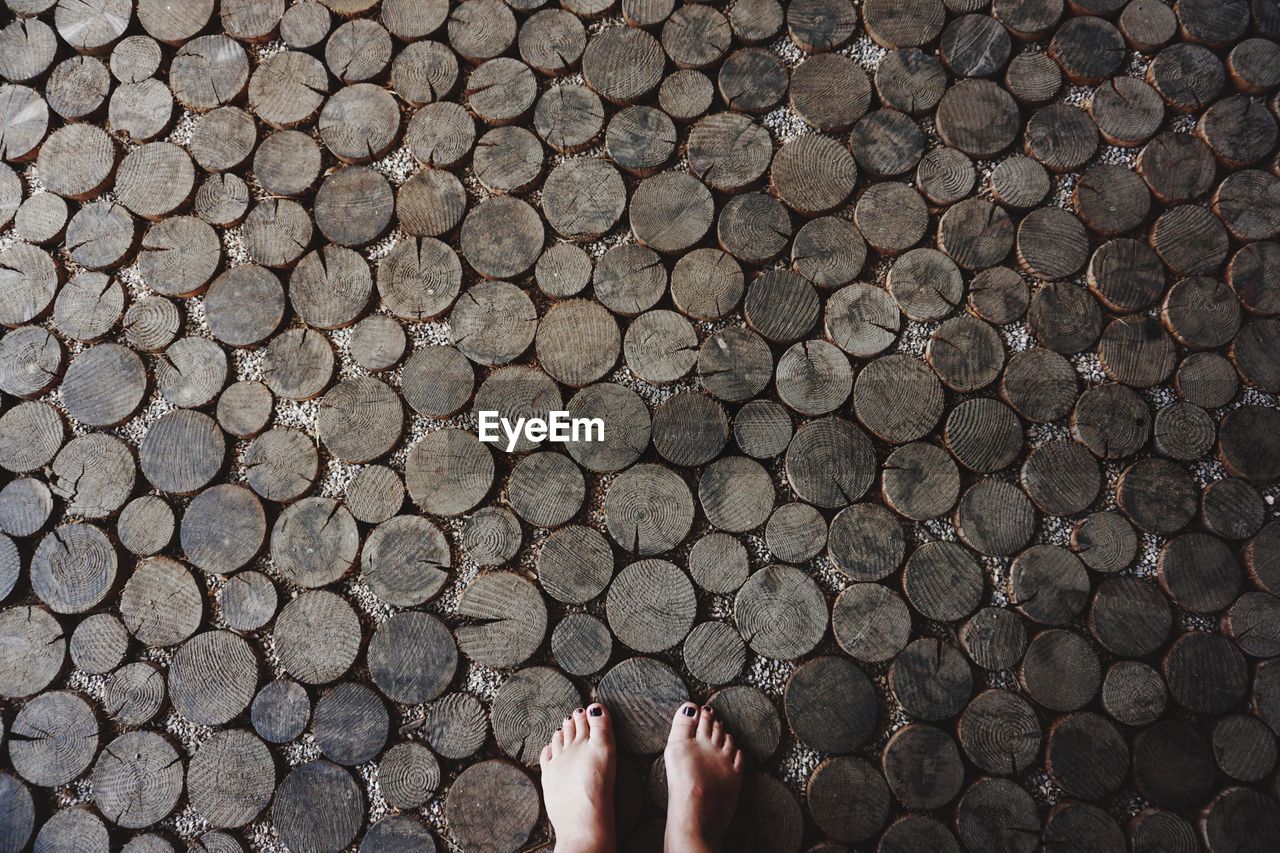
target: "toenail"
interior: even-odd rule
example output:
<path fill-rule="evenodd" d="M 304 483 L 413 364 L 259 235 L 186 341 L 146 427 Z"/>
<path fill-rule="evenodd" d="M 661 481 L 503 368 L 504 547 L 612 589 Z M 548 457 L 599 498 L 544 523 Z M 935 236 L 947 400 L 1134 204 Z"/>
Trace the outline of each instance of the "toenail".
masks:
<path fill-rule="evenodd" d="M 695 707 L 690 705 L 683 708 L 683 715 L 690 717 L 696 716 L 697 711 Z"/>
<path fill-rule="evenodd" d="M 584 712 L 584 708 L 578 708 L 573 712 L 576 714 L 580 714 Z"/>
<path fill-rule="evenodd" d="M 597 706 L 590 709 L 590 715 L 594 717 L 599 717 L 603 715 L 603 709 Z"/>
<path fill-rule="evenodd" d="M 709 706 L 703 706 L 702 710 L 709 715 L 713 715 L 714 713 L 713 709 Z"/>

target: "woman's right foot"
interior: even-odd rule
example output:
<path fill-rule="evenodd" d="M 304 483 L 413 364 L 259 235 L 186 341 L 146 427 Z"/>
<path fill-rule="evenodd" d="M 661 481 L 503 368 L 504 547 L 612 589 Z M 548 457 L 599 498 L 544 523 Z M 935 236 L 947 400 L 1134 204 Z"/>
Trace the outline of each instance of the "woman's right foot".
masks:
<path fill-rule="evenodd" d="M 743 754 L 709 708 L 686 703 L 677 710 L 664 754 L 668 791 L 668 805 L 664 853 L 709 853 L 720 850 L 737 802 L 742 782 Z"/>

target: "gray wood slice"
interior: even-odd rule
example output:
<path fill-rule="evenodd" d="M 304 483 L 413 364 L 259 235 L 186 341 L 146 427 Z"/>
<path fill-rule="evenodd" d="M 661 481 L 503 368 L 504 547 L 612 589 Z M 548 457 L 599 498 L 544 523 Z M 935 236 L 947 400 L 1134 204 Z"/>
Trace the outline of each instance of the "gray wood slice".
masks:
<path fill-rule="evenodd" d="M 737 593 L 735 600 L 735 619 L 750 647 L 759 654 L 781 659 L 792 659 L 804 655 L 814 647 L 826 631 L 827 611 L 816 583 L 800 569 L 774 563 L 751 575 Z"/>
<path fill-rule="evenodd" d="M 544 746 L 551 741 L 552 734 L 581 701 L 578 689 L 562 673 L 548 667 L 530 667 L 516 672 L 501 685 L 493 701 L 491 719 L 495 741 L 510 757 L 528 766 L 535 765 Z"/>
<path fill-rule="evenodd" d="M 212 827 L 224 828 L 244 826 L 258 817 L 271 800 L 276 785 L 276 767 L 267 746 L 256 735 L 242 729 L 231 729 L 218 732 L 199 746 L 191 756 L 187 768 L 187 793 L 192 808 L 206 819 Z"/>
<path fill-rule="evenodd" d="M 200 725 L 221 725 L 236 717 L 248 707 L 256 692 L 259 678 L 259 666 L 251 647 L 237 635 L 224 631 L 211 631 L 197 635 L 183 644 L 175 654 L 168 673 L 169 694 L 176 710 L 186 718 Z"/>
<path fill-rule="evenodd" d="M 201 592 L 190 572 L 183 564 L 166 556 L 154 556 L 141 561 L 125 585 L 120 597 L 120 612 L 125 626 L 133 637 L 149 647 L 173 646 L 186 640 L 198 629 L 204 610 Z"/>
<path fill-rule="evenodd" d="M 26 703 L 14 718 L 9 731 L 9 755 L 14 771 L 29 783 L 43 787 L 54 787 L 68 782 L 87 769 L 98 750 L 100 729 L 98 721 L 91 706 L 77 694 L 65 691 L 51 691 L 35 697 Z"/>
<path fill-rule="evenodd" d="M 103 706 L 109 716 L 124 725 L 140 725 L 152 720 L 159 711 L 166 696 L 165 677 L 153 663 L 133 662 L 124 665 L 111 674 L 105 683 Z"/>
<path fill-rule="evenodd" d="M 73 522 L 56 528 L 42 538 L 31 558 L 29 576 L 32 592 L 54 612 L 64 614 L 79 613 L 91 609 L 103 600 L 114 588 L 117 578 L 118 557 L 114 545 L 98 527 L 85 522 Z"/>
<path fill-rule="evenodd" d="M 324 684 L 335 680 L 345 674 L 355 659 L 361 640 L 361 629 L 353 609 L 345 600 L 331 592 L 321 590 L 304 592 L 290 601 L 281 611 L 276 620 L 272 635 L 281 664 L 288 673 L 304 684 Z"/>
<path fill-rule="evenodd" d="M 395 744 L 384 753 L 379 763 L 378 772 L 379 785 L 384 797 L 392 807 L 404 809 L 416 808 L 426 802 L 440 786 L 441 772 L 438 761 L 429 749 L 415 742 L 406 741 Z"/>
<path fill-rule="evenodd" d="M 865 743 L 878 725 L 880 710 L 871 681 L 856 664 L 844 658 L 833 656 L 820 656 L 807 661 L 795 670 L 788 679 L 784 695 L 784 705 L 788 724 L 799 739 L 807 745 L 824 753 L 842 754 L 855 751 Z"/>
<path fill-rule="evenodd" d="M 460 625 L 455 631 L 459 647 L 467 657 L 488 666 L 507 668 L 518 666 L 530 657 L 545 638 L 547 618 L 546 606 L 535 585 L 521 576 L 510 572 L 491 572 L 479 576 L 466 587 L 458 601 L 459 614 L 478 620 L 475 624 Z"/>
<path fill-rule="evenodd" d="M 628 469 L 616 478 L 606 490 L 604 509 L 609 533 L 620 546 L 629 551 L 645 556 L 661 553 L 677 546 L 688 533 L 693 519 L 693 500 L 688 487 L 674 471 L 656 464 L 641 464 Z"/>
<path fill-rule="evenodd" d="M 239 631 L 256 631 L 265 626 L 275 615 L 278 603 L 277 591 L 270 578 L 261 572 L 244 570 L 228 580 L 222 587 L 219 602 L 219 607 L 222 618 L 233 629 Z"/>
<path fill-rule="evenodd" d="M 348 766 L 365 763 L 382 751 L 388 735 L 390 720 L 384 702 L 372 689 L 362 684 L 343 682 L 327 690 L 316 703 L 312 725 L 317 744 L 324 756 L 337 763 Z"/>
<path fill-rule="evenodd" d="M 270 682 L 259 690 L 252 703 L 250 718 L 256 732 L 264 739 L 272 743 L 284 743 L 298 736 L 305 729 L 311 714 L 310 700 L 304 688 L 296 682 L 282 679 Z"/>
<path fill-rule="evenodd" d="M 833 606 L 831 617 L 833 635 L 838 645 L 852 658 L 867 664 L 884 663 L 898 654 L 906 645 L 911 628 L 911 616 L 902 598 L 884 585 L 873 583 L 855 583 L 840 592 Z"/>
<path fill-rule="evenodd" d="M 427 614 L 416 612 L 404 612 L 391 617 L 376 630 L 369 644 L 368 655 L 370 672 L 376 686 L 391 700 L 403 703 L 416 703 L 429 701 L 442 693 L 453 679 L 457 663 L 457 649 L 453 636 L 440 620 Z"/>
<path fill-rule="evenodd" d="M 605 668 L 612 654 L 613 640 L 606 625 L 594 617 L 584 613 L 572 613 L 561 619 L 554 628 L 550 641 L 551 652 L 559 668 L 570 675 L 592 675 Z"/>
<path fill-rule="evenodd" d="M 283 780 L 277 789 L 271 809 L 271 822 L 285 845 L 302 849 L 328 850 L 345 848 L 359 835 L 364 818 L 365 801 L 359 786 L 348 771 L 330 761 L 319 759 L 294 767 Z M 316 808 L 323 802 L 324 808 Z"/>
<path fill-rule="evenodd" d="M 698 624 L 687 635 L 682 646 L 682 658 L 691 675 L 701 681 L 711 685 L 724 685 L 736 679 L 741 673 L 746 664 L 746 649 L 742 638 L 732 626 L 723 622 L 712 621 Z"/>
<path fill-rule="evenodd" d="M 148 826 L 167 816 L 176 805 L 184 790 L 184 773 L 180 756 L 167 738 L 152 731 L 132 731 L 119 736 L 103 749 L 91 773 L 95 805 L 110 822 L 126 829 L 135 829 Z"/>
<path fill-rule="evenodd" d="M 13 606 L 0 611 L 0 625 L 12 644 L 0 660 L 0 694 L 8 698 L 23 698 L 41 692 L 59 673 L 65 664 L 67 644 L 61 623 L 47 610 L 37 606 Z"/>
<path fill-rule="evenodd" d="M 692 583 L 678 567 L 664 560 L 651 559 L 632 563 L 617 574 L 610 585 L 606 599 L 607 618 L 611 632 L 625 645 L 642 653 L 652 653 L 665 650 L 681 642 L 692 626 L 696 612 L 696 600 Z"/>
<path fill-rule="evenodd" d="M 445 813 L 453 835 L 464 849 L 518 849 L 526 843 L 533 831 L 539 815 L 539 798 L 536 785 L 519 767 L 508 761 L 491 759 L 471 765 L 459 775 L 450 788 L 445 801 Z M 473 4 L 479 0 L 467 0 Z"/>
<path fill-rule="evenodd" d="M 666 742 L 674 712 L 688 697 L 687 687 L 677 672 L 661 660 L 645 657 L 633 657 L 622 661 L 606 671 L 595 688 L 595 700 L 609 708 L 621 746 L 630 753 L 651 754 L 661 751 Z"/>

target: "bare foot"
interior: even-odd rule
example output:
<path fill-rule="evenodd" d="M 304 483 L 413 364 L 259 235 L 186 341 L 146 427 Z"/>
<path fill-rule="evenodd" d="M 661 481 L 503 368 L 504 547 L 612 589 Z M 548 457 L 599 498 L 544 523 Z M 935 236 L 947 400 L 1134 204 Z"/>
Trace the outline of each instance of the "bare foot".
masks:
<path fill-rule="evenodd" d="M 603 705 L 593 704 L 586 709 L 578 708 L 567 718 L 540 755 L 545 808 L 555 834 L 557 853 L 612 853 L 615 849 L 614 813 L 615 745 L 610 718 Z"/>
<path fill-rule="evenodd" d="M 742 780 L 743 754 L 709 708 L 686 703 L 677 710 L 664 754 L 668 789 L 668 806 L 665 845 L 665 853 L 707 853 L 720 850 L 738 799 Z"/>

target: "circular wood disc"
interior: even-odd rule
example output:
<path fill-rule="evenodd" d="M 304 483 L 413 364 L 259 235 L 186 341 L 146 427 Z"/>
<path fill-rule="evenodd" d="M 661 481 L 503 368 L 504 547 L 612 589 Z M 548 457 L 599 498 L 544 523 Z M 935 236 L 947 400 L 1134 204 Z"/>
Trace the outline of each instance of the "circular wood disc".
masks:
<path fill-rule="evenodd" d="M 784 699 L 787 721 L 798 738 L 812 748 L 824 753 L 846 753 L 856 751 L 868 738 L 877 725 L 880 711 L 871 682 L 856 665 L 842 658 L 827 656 L 815 658 L 798 667 L 788 679 Z"/>
<path fill-rule="evenodd" d="M 237 635 L 226 631 L 210 631 L 196 635 L 182 645 L 174 655 L 168 674 L 168 692 L 175 709 L 186 718 L 199 725 L 221 725 L 236 717 L 248 707 L 256 691 L 259 677 L 259 665 L 250 646 Z"/>
<path fill-rule="evenodd" d="M 605 495 L 604 510 L 609 533 L 620 546 L 629 551 L 645 556 L 661 553 L 675 547 L 688 534 L 693 518 L 693 503 L 689 488 L 675 472 L 656 464 L 640 464 L 626 470 L 610 484 Z"/>
<path fill-rule="evenodd" d="M 407 611 L 393 615 L 376 629 L 367 649 L 369 670 L 374 683 L 382 693 L 394 702 L 412 704 L 431 701 L 445 691 L 454 677 L 458 656 L 454 637 L 444 623 L 434 616 L 416 611 Z M 358 635 L 352 638 L 354 645 L 358 645 Z M 356 622 L 353 613 L 350 621 Z"/>
<path fill-rule="evenodd" d="M 178 753 L 164 736 L 148 731 L 133 731 L 121 735 L 105 747 L 94 766 L 91 776 L 95 792 L 94 803 L 107 819 L 118 826 L 133 829 L 149 826 L 169 814 L 183 792 L 183 769 Z"/>
<path fill-rule="evenodd" d="M 965 709 L 957 724 L 957 736 L 966 755 L 984 771 L 997 775 L 1018 774 L 1034 762 L 1039 753 L 1042 741 L 1041 725 L 1032 707 L 1015 693 L 1002 690 L 986 690 L 977 694 Z"/>
<path fill-rule="evenodd" d="M 271 821 L 285 845 L 302 847 L 338 844 L 346 847 L 359 833 L 363 819 L 364 800 L 360 788 L 347 770 L 326 760 L 319 759 L 294 767 L 282 781 L 275 794 L 271 812 Z M 327 803 L 327 808 L 316 808 L 317 803 Z"/>
<path fill-rule="evenodd" d="M 547 615 L 545 605 L 536 587 L 522 576 L 507 572 L 491 572 L 477 577 L 463 592 L 457 605 L 459 614 L 477 620 L 474 624 L 460 625 L 455 631 L 459 648 L 469 658 L 485 665 L 497 668 L 511 668 L 519 665 L 529 658 L 545 638 Z"/>
<path fill-rule="evenodd" d="M 613 642 L 612 637 L 604 623 L 592 616 L 581 613 L 573 613 L 561 619 L 553 630 L 551 640 L 551 651 L 556 662 L 565 672 L 575 675 L 592 675 L 604 668 L 612 654 Z"/>
<path fill-rule="evenodd" d="M 503 683 L 495 696 L 492 712 L 492 721 L 495 740 L 508 755 L 528 766 L 537 764 L 542 749 L 551 739 L 552 734 L 581 701 L 577 688 L 561 672 L 545 667 L 532 667 L 518 671 Z"/>
<path fill-rule="evenodd" d="M 499 760 L 487 760 L 468 767 L 451 785 L 445 801 L 445 812 L 452 833 L 464 849 L 517 849 L 524 845 L 534 828 L 539 816 L 539 800 L 537 788 L 533 781 L 513 763 Z"/>
<path fill-rule="evenodd" d="M 734 608 L 737 625 L 753 651 L 772 658 L 791 659 L 804 655 L 816 645 L 826 631 L 827 611 L 821 592 L 814 581 L 805 573 L 791 566 L 771 564 L 751 575 L 736 594 Z"/>
<path fill-rule="evenodd" d="M 928 725 L 912 723 L 896 731 L 890 738 L 884 749 L 882 761 L 884 773 L 890 789 L 899 802 L 910 808 L 930 809 L 939 807 L 953 800 L 960 792 L 963 780 L 963 766 L 954 740 L 942 730 Z"/>
<path fill-rule="evenodd" d="M 612 718 L 617 725 L 617 735 L 622 746 L 629 751 L 644 754 L 658 753 L 665 745 L 675 709 L 688 698 L 686 686 L 678 674 L 666 664 L 653 658 L 633 657 L 618 663 L 604 674 L 596 687 L 595 700 L 609 707 Z"/>
<path fill-rule="evenodd" d="M 844 506 L 865 494 L 874 477 L 874 455 L 870 441 L 862 430 L 842 418 L 829 417 L 807 423 L 796 432 L 787 449 L 785 464 L 788 480 L 798 496 L 820 507 L 831 508 Z"/>
<path fill-rule="evenodd" d="M 1097 655 L 1085 640 L 1078 634 L 1066 629 L 1051 629 L 1040 633 L 1031 639 L 1018 671 L 1019 680 L 1023 687 L 1036 702 L 1047 709 L 1060 712 L 1076 710 L 1090 701 L 1097 693 L 1101 680 L 1101 672 Z"/>
<path fill-rule="evenodd" d="M 831 615 L 833 635 L 841 648 L 852 657 L 865 663 L 882 663 L 892 658 L 905 647 L 911 627 L 910 613 L 900 597 L 883 585 L 872 583 L 855 583 L 844 590 L 837 596 Z"/>

